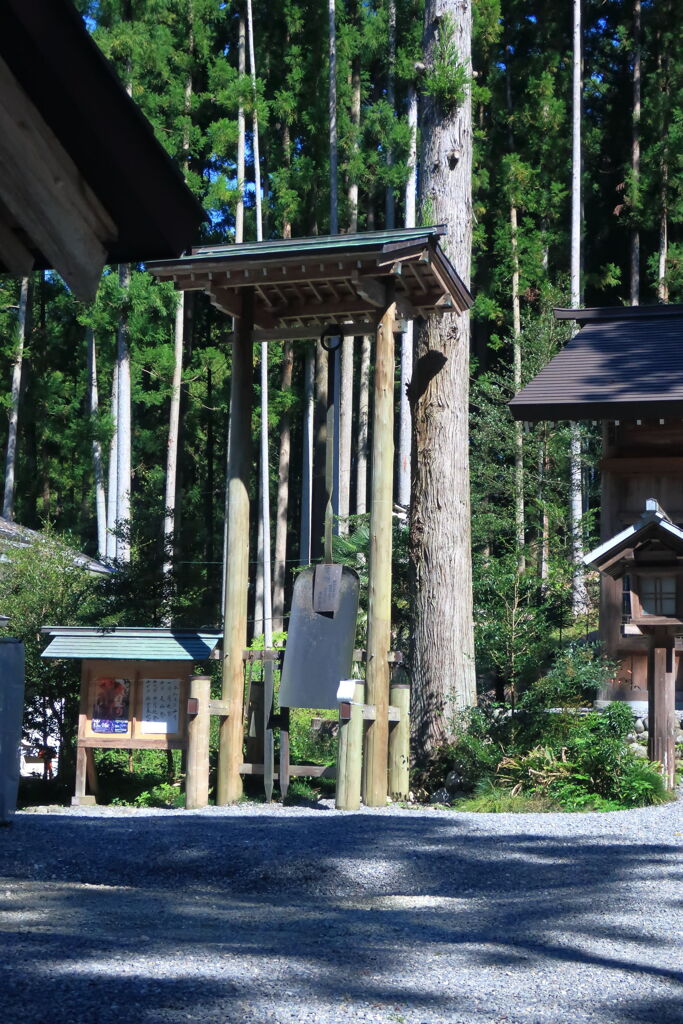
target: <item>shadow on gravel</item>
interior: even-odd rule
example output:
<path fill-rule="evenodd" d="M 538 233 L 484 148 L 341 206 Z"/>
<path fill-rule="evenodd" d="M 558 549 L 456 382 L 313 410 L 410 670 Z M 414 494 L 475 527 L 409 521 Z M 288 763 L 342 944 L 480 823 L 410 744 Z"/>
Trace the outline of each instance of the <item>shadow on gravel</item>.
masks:
<path fill-rule="evenodd" d="M 678 846 L 599 840 L 576 833 L 562 838 L 509 833 L 492 835 L 464 819 L 354 815 L 201 817 L 170 814 L 162 816 L 110 818 L 26 815 L 0 835 L 0 1004 L 5 1024 L 91 1021 L 234 1021 L 249 1024 L 288 1019 L 289 1007 L 303 1006 L 291 1020 L 314 1021 L 316 999 L 334 1024 L 349 1018 L 344 1007 L 367 1007 L 368 1020 L 414 1020 L 546 1022 L 593 1020 L 611 1024 L 681 1023 L 680 994 L 683 972 L 676 969 L 676 901 L 670 899 L 683 877 Z M 658 904 L 659 887 L 665 882 L 669 897 Z M 494 992 L 481 990 L 495 976 Z"/>

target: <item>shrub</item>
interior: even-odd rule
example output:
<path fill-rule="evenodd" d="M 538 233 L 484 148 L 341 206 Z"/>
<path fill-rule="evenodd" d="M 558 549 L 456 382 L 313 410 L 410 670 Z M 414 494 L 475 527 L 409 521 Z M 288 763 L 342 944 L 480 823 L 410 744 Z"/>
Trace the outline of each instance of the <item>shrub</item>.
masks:
<path fill-rule="evenodd" d="M 576 646 L 560 654 L 549 672 L 523 694 L 516 709 L 484 704 L 459 716 L 457 740 L 437 754 L 419 780 L 428 793 L 444 785 L 457 781 L 457 789 L 476 792 L 467 806 L 474 810 L 520 809 L 508 803 L 519 798 L 538 802 L 545 809 L 607 811 L 662 802 L 669 798 L 658 766 L 634 755 L 625 740 L 633 725 L 633 713 L 627 705 L 615 701 L 602 712 L 585 712 L 580 708 L 614 671 L 614 666 L 589 646 Z"/>

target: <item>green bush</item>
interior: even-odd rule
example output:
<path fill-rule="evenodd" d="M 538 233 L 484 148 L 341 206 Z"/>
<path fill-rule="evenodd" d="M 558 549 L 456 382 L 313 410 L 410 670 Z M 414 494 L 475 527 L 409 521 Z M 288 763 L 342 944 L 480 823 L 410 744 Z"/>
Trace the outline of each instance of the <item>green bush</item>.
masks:
<path fill-rule="evenodd" d="M 659 803 L 669 798 L 659 767 L 631 752 L 625 740 L 633 725 L 633 713 L 625 703 L 613 702 L 603 712 L 585 711 L 582 707 L 613 672 L 615 667 L 590 647 L 577 645 L 560 654 L 549 672 L 523 694 L 516 708 L 487 704 L 459 716 L 457 740 L 437 754 L 418 782 L 420 796 L 429 795 L 450 779 L 449 788 L 476 792 L 466 805 L 473 810 L 515 809 L 508 802 L 524 798 L 545 809 L 606 811 Z"/>

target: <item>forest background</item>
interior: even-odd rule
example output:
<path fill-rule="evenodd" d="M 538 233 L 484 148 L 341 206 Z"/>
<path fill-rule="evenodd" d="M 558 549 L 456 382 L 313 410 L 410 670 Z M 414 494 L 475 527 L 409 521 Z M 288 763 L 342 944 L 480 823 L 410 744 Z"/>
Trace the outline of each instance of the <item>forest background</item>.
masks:
<path fill-rule="evenodd" d="M 175 378 L 178 297 L 137 266 L 128 274 L 107 270 L 95 305 L 86 309 L 52 272 L 37 273 L 30 282 L 0 280 L 0 379 L 5 381 L 0 443 L 16 450 L 2 515 L 30 528 L 46 527 L 89 554 L 114 557 L 125 566 L 93 602 L 79 599 L 77 585 L 49 607 L 65 621 L 206 626 L 220 624 L 226 448 L 230 382 L 229 324 L 196 292 L 182 311 L 182 379 Z M 571 602 L 570 425 L 540 424 L 516 430 L 506 407 L 510 398 L 568 339 L 568 326 L 552 318 L 553 305 L 569 306 L 572 85 L 572 11 L 563 0 L 475 0 L 472 48 L 473 238 L 470 443 L 475 629 L 478 680 L 502 696 L 534 676 L 562 639 L 592 627 L 591 612 L 576 625 Z M 253 114 L 258 116 L 264 238 L 325 234 L 331 229 L 327 3 L 275 0 L 254 4 L 255 87 L 239 54 L 243 4 L 211 0 L 77 0 L 86 24 L 208 213 L 203 243 L 234 242 L 239 202 L 238 151 L 240 116 L 247 122 L 243 238 L 256 238 Z M 683 300 L 683 43 L 674 0 L 584 0 L 582 109 L 583 297 L 586 306 Z M 341 231 L 402 226 L 410 214 L 414 97 L 455 94 L 464 86 L 447 21 L 443 24 L 434 62 L 425 67 L 422 50 L 423 4 L 418 0 L 338 0 L 336 7 L 338 220 Z M 295 569 L 303 559 L 301 526 L 304 437 L 311 403 L 311 342 L 268 346 L 271 506 L 282 530 L 273 529 L 276 628 L 283 624 Z M 342 526 L 337 552 L 361 568 L 367 544 L 367 396 L 373 370 L 367 347 L 359 342 L 352 348 L 354 391 L 345 399 L 352 440 L 348 466 L 348 527 Z M 131 507 L 116 549 L 107 551 L 96 526 L 98 457 L 104 498 L 108 467 L 116 456 L 116 372 L 123 329 L 131 373 Z M 581 528 L 586 545 L 596 534 L 599 426 L 584 424 L 582 431 Z M 407 520 L 398 513 L 395 525 L 394 645 L 408 652 Z M 257 582 L 257 515 L 253 515 L 251 621 L 255 634 L 263 630 Z M 167 461 L 175 395 L 179 399 L 176 476 L 169 493 Z M 46 621 L 44 599 L 25 612 L 29 630 Z M 397 421 L 398 468 L 410 461 Z M 50 577 L 56 593 L 71 574 L 62 567 Z M 417 223 L 432 223 L 429 206 L 417 210 Z M 94 351 L 97 356 L 98 403 L 92 393 Z M 54 679 L 55 697 L 74 681 Z M 401 401 L 401 367 L 397 361 L 396 403 Z"/>

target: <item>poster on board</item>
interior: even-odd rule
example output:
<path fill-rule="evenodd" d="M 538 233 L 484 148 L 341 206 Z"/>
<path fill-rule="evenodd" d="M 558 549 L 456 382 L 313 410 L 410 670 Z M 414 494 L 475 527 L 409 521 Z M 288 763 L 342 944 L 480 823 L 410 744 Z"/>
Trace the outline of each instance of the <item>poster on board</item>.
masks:
<path fill-rule="evenodd" d="M 95 679 L 91 726 L 93 733 L 112 734 L 127 734 L 129 726 L 130 691 L 131 687 L 130 680 L 123 678 L 102 677 Z"/>
<path fill-rule="evenodd" d="M 139 728 L 141 733 L 168 735 L 179 733 L 180 687 L 181 689 L 181 679 L 153 678 L 142 679 L 142 714 Z"/>

